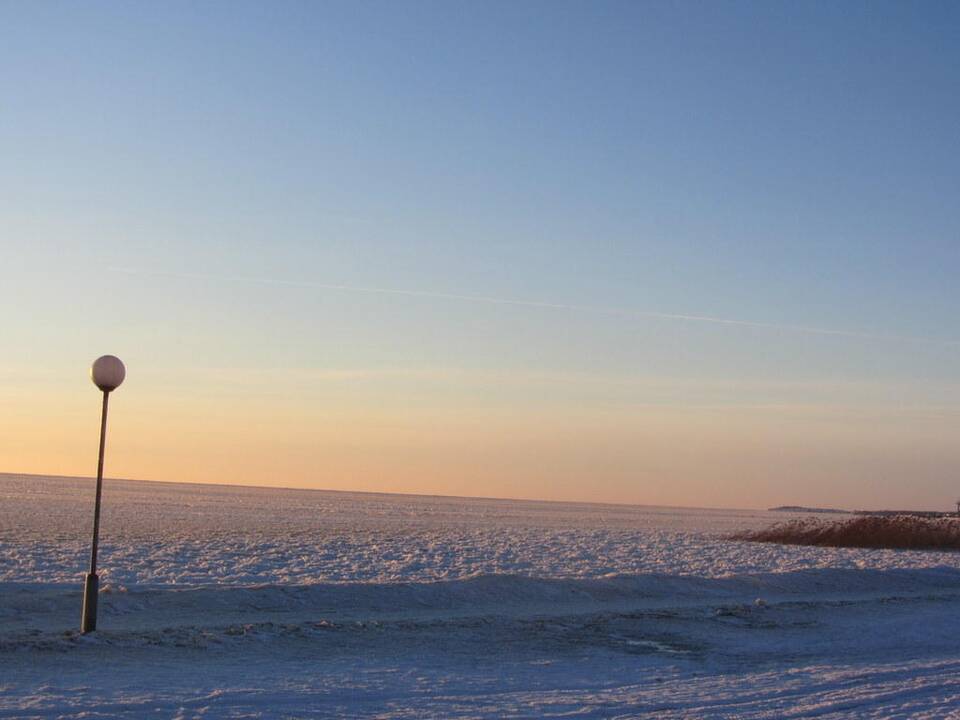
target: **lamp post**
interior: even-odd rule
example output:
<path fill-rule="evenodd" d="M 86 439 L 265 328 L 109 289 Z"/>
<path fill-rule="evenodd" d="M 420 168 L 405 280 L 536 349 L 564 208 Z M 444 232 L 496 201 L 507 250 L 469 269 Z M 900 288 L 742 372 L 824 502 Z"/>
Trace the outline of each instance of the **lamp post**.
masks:
<path fill-rule="evenodd" d="M 125 366 L 116 356 L 104 355 L 94 361 L 89 372 L 93 382 L 103 393 L 99 449 L 92 546 L 90 560 L 90 568 L 85 578 L 82 614 L 81 633 L 88 633 L 96 630 L 99 581 L 97 573 L 97 561 L 105 440 L 109 393 L 119 387 L 125 377 Z"/>

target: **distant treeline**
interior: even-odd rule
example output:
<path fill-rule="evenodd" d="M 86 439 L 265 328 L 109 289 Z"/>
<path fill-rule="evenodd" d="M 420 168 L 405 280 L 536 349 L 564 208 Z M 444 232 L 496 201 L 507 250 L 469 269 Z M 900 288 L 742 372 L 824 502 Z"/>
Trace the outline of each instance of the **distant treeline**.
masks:
<path fill-rule="evenodd" d="M 794 512 L 817 513 L 828 514 L 832 513 L 849 514 L 851 513 L 846 510 L 827 508 L 818 508 L 799 506 L 781 506 L 772 508 L 768 510 L 776 512 Z"/>

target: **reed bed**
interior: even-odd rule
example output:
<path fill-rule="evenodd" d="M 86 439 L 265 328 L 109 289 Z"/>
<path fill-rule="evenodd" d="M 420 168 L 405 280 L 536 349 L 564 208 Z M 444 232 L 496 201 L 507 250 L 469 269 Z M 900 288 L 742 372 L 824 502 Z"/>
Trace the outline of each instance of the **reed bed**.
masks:
<path fill-rule="evenodd" d="M 960 549 L 960 520 L 951 517 L 935 518 L 925 518 L 907 515 L 890 516 L 861 516 L 839 520 L 831 520 L 809 517 L 778 523 L 762 530 L 737 533 L 730 539 L 758 542 L 833 547 L 950 550 Z"/>

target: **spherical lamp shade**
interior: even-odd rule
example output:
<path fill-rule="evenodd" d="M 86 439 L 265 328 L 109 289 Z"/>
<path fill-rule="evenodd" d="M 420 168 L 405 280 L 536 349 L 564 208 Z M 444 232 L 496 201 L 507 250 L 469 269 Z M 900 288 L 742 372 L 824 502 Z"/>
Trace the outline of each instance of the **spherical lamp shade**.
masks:
<path fill-rule="evenodd" d="M 93 382 L 100 390 L 107 392 L 114 390 L 122 383 L 125 377 L 125 369 L 124 365 L 120 359 L 111 355 L 104 355 L 95 360 L 90 369 L 90 375 Z"/>

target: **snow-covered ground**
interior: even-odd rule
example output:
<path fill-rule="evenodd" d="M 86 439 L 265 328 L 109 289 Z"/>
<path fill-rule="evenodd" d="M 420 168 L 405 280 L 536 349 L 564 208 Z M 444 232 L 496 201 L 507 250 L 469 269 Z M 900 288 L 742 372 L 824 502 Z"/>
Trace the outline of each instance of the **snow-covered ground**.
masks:
<path fill-rule="evenodd" d="M 731 542 L 724 535 L 784 518 L 772 513 L 383 495 L 106 481 L 102 530 L 100 624 L 95 635 L 78 636 L 81 584 L 89 546 L 93 481 L 0 474 L 0 717 L 414 717 L 909 718 L 960 716 L 960 553 L 818 549 Z"/>

